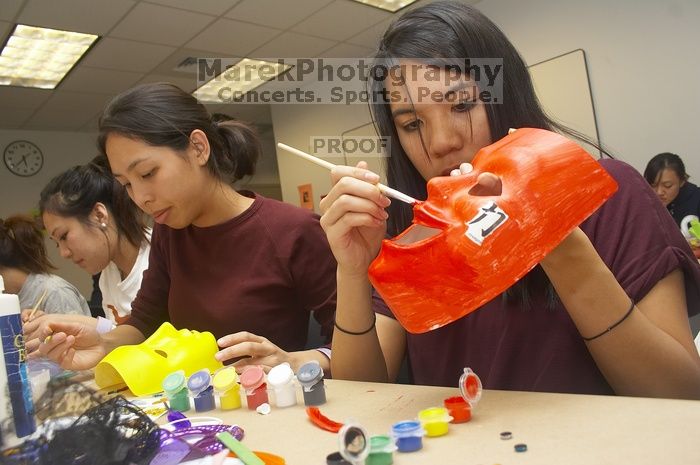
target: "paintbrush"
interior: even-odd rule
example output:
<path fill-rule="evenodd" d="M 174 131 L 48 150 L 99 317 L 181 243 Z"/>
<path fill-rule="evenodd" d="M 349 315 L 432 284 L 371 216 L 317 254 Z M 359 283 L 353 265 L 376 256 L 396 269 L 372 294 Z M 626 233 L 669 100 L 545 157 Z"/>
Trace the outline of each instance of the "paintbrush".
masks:
<path fill-rule="evenodd" d="M 330 170 L 337 166 L 325 160 L 319 158 L 297 149 L 282 143 L 278 143 L 277 146 L 289 152 Z M 385 195 L 412 205 L 419 202 L 419 201 L 401 192 L 380 183 L 377 184 L 380 191 Z"/>
<path fill-rule="evenodd" d="M 36 312 L 46 296 L 48 292 L 48 289 L 45 289 L 43 293 L 35 304 L 30 313 L 28 317 L 27 321 L 31 321 L 33 318 Z"/>

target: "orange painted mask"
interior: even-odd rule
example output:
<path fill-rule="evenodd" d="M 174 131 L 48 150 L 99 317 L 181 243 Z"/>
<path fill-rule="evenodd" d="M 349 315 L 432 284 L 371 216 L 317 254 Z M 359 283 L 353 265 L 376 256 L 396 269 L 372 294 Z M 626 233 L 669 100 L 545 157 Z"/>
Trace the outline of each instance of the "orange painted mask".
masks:
<path fill-rule="evenodd" d="M 428 199 L 415 205 L 413 224 L 397 237 L 383 241 L 381 251 L 369 268 L 370 280 L 404 328 L 412 333 L 422 333 L 448 324 L 472 312 L 510 287 L 532 269 L 574 229 L 602 205 L 617 189 L 617 184 L 595 159 L 575 143 L 556 133 L 540 129 L 523 128 L 480 150 L 472 160 L 473 170 L 470 174 L 451 177 L 437 177 L 427 182 Z M 469 193 L 476 184 L 478 175 L 484 172 L 491 172 L 501 178 L 502 191 L 500 196 L 476 196 Z M 415 236 L 424 236 L 415 242 Z"/>

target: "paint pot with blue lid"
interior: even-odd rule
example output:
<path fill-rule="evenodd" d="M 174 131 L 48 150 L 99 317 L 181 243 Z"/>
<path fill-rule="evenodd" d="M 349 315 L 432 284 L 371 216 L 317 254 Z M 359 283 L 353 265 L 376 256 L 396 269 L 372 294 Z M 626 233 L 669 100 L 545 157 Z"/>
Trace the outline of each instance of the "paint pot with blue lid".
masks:
<path fill-rule="evenodd" d="M 185 374 L 183 370 L 174 372 L 165 377 L 162 383 L 162 387 L 168 399 L 170 409 L 175 411 L 184 412 L 188 411 L 191 407 L 186 381 Z"/>
<path fill-rule="evenodd" d="M 423 447 L 422 440 L 425 433 L 420 422 L 414 420 L 397 422 L 392 427 L 392 435 L 399 452 L 413 452 L 419 450 Z"/>
<path fill-rule="evenodd" d="M 316 406 L 324 404 L 326 401 L 323 370 L 318 361 L 313 361 L 304 363 L 297 372 L 297 378 L 303 389 L 304 402 L 306 406 Z"/>
<path fill-rule="evenodd" d="M 197 412 L 203 412 L 213 410 L 215 407 L 215 403 L 213 387 L 211 383 L 211 375 L 207 369 L 202 369 L 192 374 L 188 380 L 187 386 L 194 400 L 195 410 Z"/>

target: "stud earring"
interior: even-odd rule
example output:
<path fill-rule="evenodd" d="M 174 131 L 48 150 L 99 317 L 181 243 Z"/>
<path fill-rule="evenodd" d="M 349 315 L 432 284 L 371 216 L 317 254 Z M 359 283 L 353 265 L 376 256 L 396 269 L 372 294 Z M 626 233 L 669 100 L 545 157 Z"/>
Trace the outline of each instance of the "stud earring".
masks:
<path fill-rule="evenodd" d="M 100 227 L 103 229 L 106 229 L 107 228 L 107 224 L 105 222 L 101 222 L 103 223 L 100 223 Z"/>

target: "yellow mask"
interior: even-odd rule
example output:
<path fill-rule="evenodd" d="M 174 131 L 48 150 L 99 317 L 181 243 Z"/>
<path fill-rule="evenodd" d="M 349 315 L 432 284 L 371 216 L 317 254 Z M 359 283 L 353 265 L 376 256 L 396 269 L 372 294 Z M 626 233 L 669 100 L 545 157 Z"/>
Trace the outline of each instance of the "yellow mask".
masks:
<path fill-rule="evenodd" d="M 141 344 L 121 346 L 109 353 L 95 368 L 95 380 L 98 387 L 103 388 L 125 383 L 134 395 L 141 396 L 153 394 L 162 391 L 162 380 L 169 374 L 182 369 L 188 377 L 198 370 L 205 369 L 213 372 L 224 366 L 214 358 L 214 354 L 219 350 L 214 336 L 209 332 L 190 331 L 186 329 L 177 330 L 167 321 L 155 332 Z"/>

